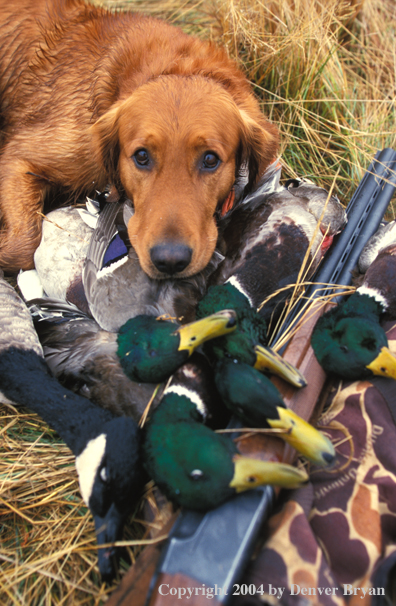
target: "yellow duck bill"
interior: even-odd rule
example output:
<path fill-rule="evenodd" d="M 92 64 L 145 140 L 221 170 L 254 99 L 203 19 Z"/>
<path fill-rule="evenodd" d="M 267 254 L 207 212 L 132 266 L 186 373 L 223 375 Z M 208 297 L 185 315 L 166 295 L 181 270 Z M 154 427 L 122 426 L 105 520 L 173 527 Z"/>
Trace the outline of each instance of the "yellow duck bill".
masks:
<path fill-rule="evenodd" d="M 383 346 L 379 354 L 367 367 L 368 369 L 372 371 L 374 375 L 386 377 L 396 379 L 396 360 L 395 356 L 391 353 L 389 349 Z"/>
<path fill-rule="evenodd" d="M 229 486 L 235 489 L 238 493 L 263 485 L 273 485 L 288 488 L 296 488 L 308 481 L 308 476 L 305 471 L 288 464 L 269 461 L 263 461 L 238 455 L 233 456 L 234 468 L 234 476 Z"/>
<path fill-rule="evenodd" d="M 285 360 L 278 354 L 272 350 L 259 345 L 257 345 L 253 348 L 256 354 L 256 361 L 254 368 L 262 372 L 266 372 L 277 375 L 289 383 L 298 388 L 305 387 L 307 383 L 304 377 L 299 370 Z"/>
<path fill-rule="evenodd" d="M 206 341 L 232 332 L 236 329 L 237 323 L 237 318 L 235 310 L 223 310 L 204 318 L 182 326 L 174 332 L 180 336 L 180 342 L 178 350 L 187 350 L 190 356 L 196 348 Z"/>
<path fill-rule="evenodd" d="M 310 461 L 321 466 L 328 466 L 334 463 L 336 454 L 333 444 L 326 436 L 300 417 L 290 409 L 278 407 L 279 419 L 267 419 L 267 423 L 273 428 L 283 430 L 285 433 L 280 436 L 283 440 L 289 444 Z"/>

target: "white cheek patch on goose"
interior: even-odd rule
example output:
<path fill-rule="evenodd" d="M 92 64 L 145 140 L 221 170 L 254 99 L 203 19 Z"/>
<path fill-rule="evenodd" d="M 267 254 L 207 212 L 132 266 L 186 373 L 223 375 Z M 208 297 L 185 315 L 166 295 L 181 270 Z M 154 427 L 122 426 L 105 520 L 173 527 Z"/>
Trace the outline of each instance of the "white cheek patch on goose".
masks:
<path fill-rule="evenodd" d="M 84 501 L 89 507 L 89 501 L 97 472 L 98 469 L 103 459 L 106 447 L 106 434 L 102 434 L 94 439 L 90 440 L 85 448 L 82 452 L 76 459 L 76 467 L 79 479 L 80 490 Z"/>
<path fill-rule="evenodd" d="M 174 393 L 180 396 L 184 396 L 191 400 L 195 405 L 198 410 L 205 419 L 207 415 L 207 409 L 203 401 L 196 392 L 192 391 L 185 387 L 180 385 L 174 385 L 169 387 L 165 390 L 163 395 L 170 393 Z"/>
<path fill-rule="evenodd" d="M 232 276 L 225 282 L 230 284 L 233 286 L 247 298 L 251 306 L 253 307 L 253 303 L 251 299 L 239 281 L 236 277 L 237 276 Z"/>

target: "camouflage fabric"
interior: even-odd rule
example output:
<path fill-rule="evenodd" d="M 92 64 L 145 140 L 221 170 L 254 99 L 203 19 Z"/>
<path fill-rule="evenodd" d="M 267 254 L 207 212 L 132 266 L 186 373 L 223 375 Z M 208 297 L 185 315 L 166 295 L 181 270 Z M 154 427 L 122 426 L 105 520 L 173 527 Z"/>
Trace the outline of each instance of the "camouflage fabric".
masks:
<path fill-rule="evenodd" d="M 309 485 L 292 493 L 281 509 L 268 522 L 268 537 L 263 548 L 252 562 L 241 583 L 254 584 L 259 593 L 234 599 L 233 604 L 280 604 L 290 606 L 305 606 L 313 604 L 328 606 L 349 606 L 394 603 L 387 594 L 386 583 L 389 571 L 396 562 L 396 425 L 389 406 L 375 383 L 367 380 L 353 383 L 335 382 L 319 425 L 335 444 L 338 457 L 335 469 L 327 470 L 311 467 Z M 390 348 L 396 355 L 396 323 L 386 325 Z"/>

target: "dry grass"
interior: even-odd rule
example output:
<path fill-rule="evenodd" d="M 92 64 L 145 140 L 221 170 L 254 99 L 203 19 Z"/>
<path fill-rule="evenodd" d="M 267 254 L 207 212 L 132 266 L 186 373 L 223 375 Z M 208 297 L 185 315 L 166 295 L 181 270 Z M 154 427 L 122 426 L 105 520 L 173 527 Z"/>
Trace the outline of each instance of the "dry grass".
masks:
<path fill-rule="evenodd" d="M 395 43 L 396 9 L 394 2 L 370 0 L 365 3 L 358 17 L 354 18 L 357 7 L 335 0 L 288 0 L 265 2 L 258 0 L 220 1 L 220 20 L 224 40 L 231 53 L 243 63 L 259 94 L 263 100 L 263 109 L 280 127 L 282 134 L 282 154 L 290 175 L 305 175 L 327 187 L 331 186 L 334 175 L 338 172 L 336 190 L 341 199 L 347 202 L 377 149 L 395 145 L 396 50 Z"/>
<path fill-rule="evenodd" d="M 393 0 L 367 0 L 358 14 L 359 4 L 329 0 L 211 0 L 190 1 L 156 0 L 115 2 L 108 0 L 108 5 L 150 12 L 180 24 L 184 30 L 225 44 L 229 51 L 244 67 L 261 99 L 264 112 L 279 125 L 282 135 L 282 154 L 285 165 L 285 176 L 304 175 L 329 188 L 334 184 L 335 191 L 344 203 L 348 201 L 377 149 L 395 145 L 396 34 L 396 5 Z M 5 606 L 99 605 L 106 602 L 109 590 L 101 585 L 96 565 L 96 545 L 92 520 L 80 497 L 73 459 L 69 451 L 53 431 L 27 410 L 16 409 L 0 402 L 0 605 Z M 153 525 L 136 520 L 125 528 L 124 538 L 128 543 L 129 557 L 133 560 Z M 149 501 L 155 505 L 153 494 L 149 492 Z M 121 574 L 127 569 L 124 561 L 121 566 Z"/>
<path fill-rule="evenodd" d="M 24 410 L 17 410 L 10 406 L 2 405 L 1 410 L 0 510 L 1 527 L 0 560 L 0 589 L 1 603 L 13 605 L 54 604 L 99 604 L 105 594 L 95 568 L 95 543 L 91 518 L 80 498 L 73 457 L 68 449 L 38 417 Z"/>

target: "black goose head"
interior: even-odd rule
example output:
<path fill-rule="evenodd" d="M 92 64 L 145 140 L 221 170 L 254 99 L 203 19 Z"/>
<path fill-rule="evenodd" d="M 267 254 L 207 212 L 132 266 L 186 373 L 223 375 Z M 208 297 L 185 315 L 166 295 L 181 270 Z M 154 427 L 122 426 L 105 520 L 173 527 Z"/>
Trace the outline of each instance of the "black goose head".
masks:
<path fill-rule="evenodd" d="M 114 542 L 120 539 L 124 523 L 135 508 L 139 499 L 145 479 L 144 473 L 140 464 L 140 435 L 137 425 L 130 417 L 117 417 L 104 424 L 101 432 L 95 437 L 87 442 L 84 448 L 76 458 L 76 467 L 78 473 L 81 493 L 94 518 L 98 544 L 98 560 L 100 573 L 104 581 L 109 582 L 114 578 L 117 568 L 116 549 L 112 546 L 100 547 Z"/>

